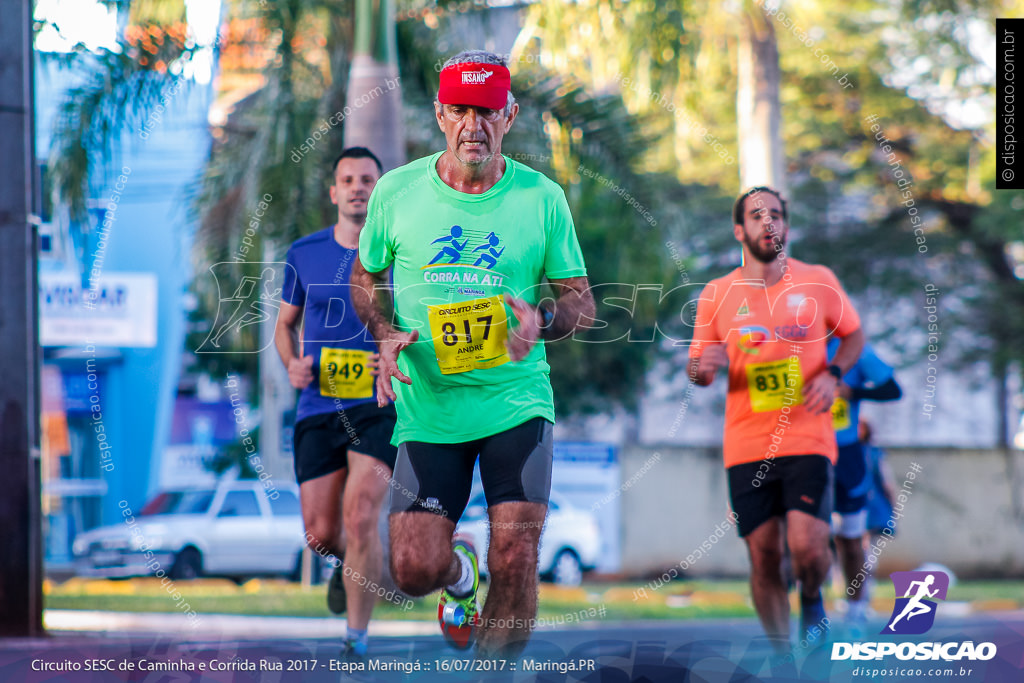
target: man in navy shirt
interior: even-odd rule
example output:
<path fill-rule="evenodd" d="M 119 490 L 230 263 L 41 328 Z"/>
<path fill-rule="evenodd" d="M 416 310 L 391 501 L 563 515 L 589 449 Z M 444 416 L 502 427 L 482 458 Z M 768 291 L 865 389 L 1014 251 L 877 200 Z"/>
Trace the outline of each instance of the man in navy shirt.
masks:
<path fill-rule="evenodd" d="M 857 362 L 842 378 L 838 397 L 833 401 L 832 414 L 839 454 L 835 470 L 835 511 L 840 519 L 834 533 L 836 547 L 847 584 L 846 593 L 848 602 L 847 619 L 853 629 L 861 628 L 866 617 L 866 594 L 860 582 L 854 580 L 865 564 L 864 537 L 867 531 L 868 497 L 874 483 L 864 448 L 858 437 L 860 400 L 891 401 L 901 398 L 901 390 L 894 377 L 893 368 L 879 358 L 870 344 L 866 344 Z M 829 360 L 838 348 L 839 339 L 830 339 L 827 349 Z"/>
<path fill-rule="evenodd" d="M 301 507 L 309 545 L 322 554 L 331 553 L 344 561 L 336 567 L 328 587 L 328 607 L 338 615 L 348 610 L 346 652 L 365 657 L 367 644 L 366 630 L 380 586 L 383 568 L 383 556 L 378 521 L 398 451 L 390 442 L 396 419 L 394 407 L 378 408 L 372 369 L 376 360 L 376 346 L 355 312 L 350 295 L 349 281 L 352 264 L 356 262 L 359 234 L 365 223 L 369 196 L 382 171 L 380 162 L 367 148 L 346 148 L 335 162 L 330 198 L 338 208 L 337 224 L 295 241 L 288 252 L 280 314 L 275 331 L 275 345 L 287 369 L 291 385 L 300 391 L 294 435 L 295 474 L 300 487 Z"/>

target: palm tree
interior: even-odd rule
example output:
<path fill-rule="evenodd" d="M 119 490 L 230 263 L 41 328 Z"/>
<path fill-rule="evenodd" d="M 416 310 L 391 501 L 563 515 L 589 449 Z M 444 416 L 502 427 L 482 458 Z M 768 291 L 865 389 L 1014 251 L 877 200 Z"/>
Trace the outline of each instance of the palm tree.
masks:
<path fill-rule="evenodd" d="M 779 130 L 781 115 L 778 53 L 773 23 L 759 4 L 746 0 L 733 10 L 712 2 L 619 3 L 612 0 L 600 0 L 585 5 L 546 0 L 533 6 L 517 46 L 522 53 L 532 52 L 545 66 L 577 75 L 597 92 L 620 91 L 631 111 L 671 121 L 672 135 L 643 156 L 646 163 L 662 170 L 674 169 L 680 180 L 727 186 L 782 183 L 783 151 Z M 737 114 L 736 125 L 723 125 L 720 114 L 729 104 Z M 735 62 L 720 56 L 734 54 Z M 731 167 L 738 155 L 739 169 Z"/>
<path fill-rule="evenodd" d="M 380 159 L 386 171 L 395 168 L 405 162 L 405 149 L 402 100 L 397 56 L 394 0 L 356 0 L 356 22 L 355 41 L 347 91 L 344 146 L 362 146 L 370 148 Z"/>
<path fill-rule="evenodd" d="M 781 109 L 779 92 L 781 80 L 778 49 L 773 21 L 759 4 L 747 0 L 744 4 L 740 25 L 737 54 L 738 60 L 737 89 L 737 119 L 740 171 L 740 186 L 744 188 L 759 185 L 772 186 L 785 194 L 784 152 L 780 133 Z"/>

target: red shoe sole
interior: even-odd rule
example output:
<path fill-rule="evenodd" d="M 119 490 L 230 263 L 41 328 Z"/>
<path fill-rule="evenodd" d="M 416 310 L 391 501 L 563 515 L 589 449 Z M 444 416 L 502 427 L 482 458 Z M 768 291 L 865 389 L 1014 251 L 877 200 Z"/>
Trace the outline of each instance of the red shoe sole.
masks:
<path fill-rule="evenodd" d="M 454 648 L 460 650 L 466 650 L 472 647 L 475 637 L 476 629 L 479 624 L 479 613 L 474 614 L 472 622 L 466 625 L 456 627 L 443 621 L 443 615 L 444 604 L 439 602 L 438 611 L 438 618 L 442 633 L 448 643 Z"/>

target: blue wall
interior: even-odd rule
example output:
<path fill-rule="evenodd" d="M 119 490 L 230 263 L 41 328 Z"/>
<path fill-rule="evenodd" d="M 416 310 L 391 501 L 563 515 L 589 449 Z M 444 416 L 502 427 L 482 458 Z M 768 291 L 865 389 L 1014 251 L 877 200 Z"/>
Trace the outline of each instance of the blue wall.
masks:
<path fill-rule="evenodd" d="M 156 487 L 161 455 L 168 442 L 172 411 L 177 391 L 185 331 L 184 297 L 191 272 L 190 252 L 196 224 L 189 217 L 190 196 L 198 183 L 210 146 L 207 117 L 213 87 L 189 83 L 167 100 L 159 120 L 149 119 L 146 132 L 124 130 L 110 163 L 110 172 L 102 175 L 92 195 L 104 208 L 110 202 L 118 174 L 130 169 L 106 236 L 106 247 L 102 254 L 102 274 L 153 273 L 157 281 L 157 344 L 151 348 L 96 348 L 97 357 L 112 357 L 104 363 L 106 374 L 102 394 L 102 413 L 113 459 L 113 468 L 102 475 L 109 489 L 101 502 L 103 525 L 122 520 L 119 501 L 126 500 L 133 510 L 139 510 Z M 37 65 L 37 158 L 47 160 L 52 119 L 74 72 L 46 63 Z M 81 272 L 92 264 L 88 254 L 95 246 L 98 232 L 93 234 L 84 259 L 68 248 L 62 260 L 40 259 L 40 272 Z M 47 362 L 56 362 L 64 371 L 85 372 L 85 339 L 78 345 L 46 349 Z M 104 218 L 101 210 L 94 212 L 100 221 Z"/>

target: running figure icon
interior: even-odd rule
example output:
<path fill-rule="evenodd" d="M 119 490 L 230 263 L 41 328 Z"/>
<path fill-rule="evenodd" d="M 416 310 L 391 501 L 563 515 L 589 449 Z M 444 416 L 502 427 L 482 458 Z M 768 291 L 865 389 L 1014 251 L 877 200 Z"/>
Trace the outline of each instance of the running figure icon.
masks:
<path fill-rule="evenodd" d="M 496 249 L 500 242 L 500 239 L 492 230 L 487 237 L 487 242 L 476 247 L 473 252 L 484 250 L 473 265 L 478 267 L 483 263 L 487 262 L 486 269 L 493 269 L 497 264 L 497 260 L 505 250 L 503 246 L 500 250 Z"/>
<path fill-rule="evenodd" d="M 430 244 L 436 244 L 440 242 L 450 242 L 450 245 L 442 248 L 434 258 L 430 261 L 428 265 L 433 265 L 446 256 L 450 258 L 447 264 L 452 264 L 456 263 L 460 260 L 462 251 L 468 245 L 469 239 L 464 240 L 461 244 L 457 241 L 462 235 L 462 228 L 458 225 L 453 225 L 450 230 L 450 235 L 433 240 Z"/>
<path fill-rule="evenodd" d="M 208 339 L 212 346 L 219 349 L 222 337 L 229 332 L 241 332 L 242 328 L 268 320 L 277 309 L 276 301 L 282 289 L 270 290 L 276 276 L 273 268 L 265 267 L 259 277 L 247 276 L 243 277 L 230 298 L 222 299 L 220 304 L 224 305 L 233 303 L 235 306 L 226 323 L 220 326 Z"/>
<path fill-rule="evenodd" d="M 910 597 L 903 610 L 900 613 L 888 626 L 888 630 L 895 632 L 895 624 L 905 617 L 908 621 L 915 616 L 926 614 L 932 611 L 932 607 L 922 602 L 925 597 L 932 598 L 941 591 L 937 586 L 933 591 L 929 590 L 935 580 L 934 574 L 929 574 L 924 580 L 911 582 L 908 588 L 907 593 Z M 916 594 L 910 596 L 910 593 L 915 590 L 916 585 Z"/>

